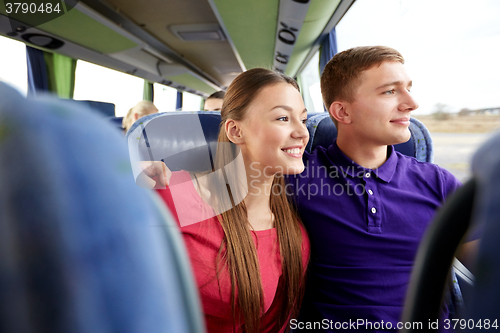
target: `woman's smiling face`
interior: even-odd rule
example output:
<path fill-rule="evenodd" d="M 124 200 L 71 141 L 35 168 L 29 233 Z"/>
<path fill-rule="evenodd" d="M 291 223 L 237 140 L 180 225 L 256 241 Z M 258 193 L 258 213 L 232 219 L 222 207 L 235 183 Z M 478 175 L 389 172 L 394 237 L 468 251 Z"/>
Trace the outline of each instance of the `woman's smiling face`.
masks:
<path fill-rule="evenodd" d="M 300 173 L 305 169 L 302 160 L 302 156 L 309 138 L 305 122 L 307 118 L 307 112 L 300 94 L 298 90 L 289 83 L 276 83 L 264 87 L 250 104 L 240 125 L 242 140 L 239 144 L 246 166 L 256 170 L 265 171 L 265 175 L 270 176 L 277 173 L 290 174 Z"/>

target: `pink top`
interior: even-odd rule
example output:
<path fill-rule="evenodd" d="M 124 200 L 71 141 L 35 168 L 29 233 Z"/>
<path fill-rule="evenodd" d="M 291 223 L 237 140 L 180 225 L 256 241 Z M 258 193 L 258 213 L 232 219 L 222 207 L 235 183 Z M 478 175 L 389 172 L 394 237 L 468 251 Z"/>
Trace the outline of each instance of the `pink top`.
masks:
<path fill-rule="evenodd" d="M 191 261 L 195 277 L 197 282 L 205 316 L 208 332 L 232 332 L 233 326 L 231 313 L 230 298 L 231 287 L 229 274 L 226 268 L 219 274 L 220 290 L 215 268 L 216 258 L 224 235 L 223 230 L 212 209 L 202 199 L 196 190 L 188 172 L 181 171 L 173 173 L 170 182 L 170 186 L 163 190 L 157 190 L 170 209 L 173 215 L 179 224 Z M 263 332 L 271 332 L 271 327 L 278 314 L 279 304 L 273 304 L 280 277 L 282 273 L 276 229 L 276 228 L 251 232 L 257 251 L 264 296 L 264 307 L 265 313 L 261 321 L 264 328 Z M 306 268 L 310 250 L 310 244 L 305 230 L 302 226 L 304 268 Z M 286 329 L 283 326 L 282 332 Z"/>

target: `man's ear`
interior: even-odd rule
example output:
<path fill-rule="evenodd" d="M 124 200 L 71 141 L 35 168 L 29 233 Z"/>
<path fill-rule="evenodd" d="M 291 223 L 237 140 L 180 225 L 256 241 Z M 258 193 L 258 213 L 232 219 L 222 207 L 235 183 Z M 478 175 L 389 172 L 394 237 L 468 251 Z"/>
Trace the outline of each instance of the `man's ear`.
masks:
<path fill-rule="evenodd" d="M 330 115 L 340 123 L 348 124 L 352 122 L 351 116 L 349 111 L 347 108 L 347 104 L 349 103 L 339 101 L 335 101 L 330 105 L 329 110 Z"/>
<path fill-rule="evenodd" d="M 236 144 L 240 144 L 244 142 L 243 135 L 240 122 L 236 121 L 232 119 L 228 119 L 225 123 L 225 127 L 226 133 L 230 141 Z"/>

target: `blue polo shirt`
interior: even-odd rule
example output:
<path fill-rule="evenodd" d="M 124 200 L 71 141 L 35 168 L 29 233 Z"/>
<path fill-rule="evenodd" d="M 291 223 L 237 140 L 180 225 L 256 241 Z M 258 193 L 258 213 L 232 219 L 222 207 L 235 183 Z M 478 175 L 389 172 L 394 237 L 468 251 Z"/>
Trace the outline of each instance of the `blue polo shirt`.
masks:
<path fill-rule="evenodd" d="M 294 193 L 299 213 L 310 235 L 311 255 L 306 294 L 301 313 L 301 322 L 328 320 L 330 332 L 344 324 L 340 332 L 350 328 L 345 323 L 363 320 L 372 324 L 357 326 L 355 331 L 386 332 L 390 325 L 394 331 L 400 319 L 412 267 L 420 241 L 436 210 L 448 195 L 457 189 L 461 184 L 451 173 L 431 163 L 424 163 L 395 151 L 392 146 L 388 146 L 388 160 L 377 169 L 366 169 L 349 159 L 335 143 L 327 149 L 319 146 L 313 153 L 304 155 L 305 170 L 302 174 L 288 177 L 289 184 L 287 190 Z M 447 309 L 443 309 L 443 316 L 447 316 Z M 424 330 L 428 323 L 423 323 Z"/>

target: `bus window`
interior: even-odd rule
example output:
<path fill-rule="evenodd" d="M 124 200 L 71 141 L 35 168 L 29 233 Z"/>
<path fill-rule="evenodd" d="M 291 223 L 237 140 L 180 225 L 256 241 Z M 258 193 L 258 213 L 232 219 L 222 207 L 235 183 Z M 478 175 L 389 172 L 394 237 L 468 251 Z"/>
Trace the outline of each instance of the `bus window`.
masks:
<path fill-rule="evenodd" d="M 472 6 L 464 6 L 452 1 L 407 1 L 391 0 L 378 2 L 374 1 L 360 0 L 355 2 L 337 26 L 337 43 L 339 52 L 352 47 L 364 45 L 388 45 L 400 51 L 405 57 L 407 70 L 414 83 L 412 92 L 421 106 L 412 114 L 416 115 L 433 113 L 437 103 L 447 105 L 449 113 L 455 113 L 464 108 L 475 109 L 499 107 L 498 92 L 500 85 L 496 75 L 491 75 L 498 67 L 498 60 L 500 33 L 497 22 L 500 11 L 500 4 L 492 1 L 478 1 Z M 454 14 L 449 16 L 450 8 L 454 9 Z"/>
<path fill-rule="evenodd" d="M 3 81 L 9 84 L 18 90 L 25 96 L 27 95 L 28 86 L 27 79 L 27 71 L 26 48 L 25 44 L 6 37 L 0 36 L 0 50 L 10 50 L 7 52 L 0 52 L 0 81 Z"/>
<path fill-rule="evenodd" d="M 319 51 L 315 53 L 315 54 L 304 69 L 299 75 L 299 79 L 301 86 L 303 96 L 306 107 L 309 113 L 318 112 L 324 112 L 323 104 L 320 87 L 319 64 Z"/>
<path fill-rule="evenodd" d="M 74 100 L 90 100 L 113 103 L 115 104 L 115 116 L 120 117 L 125 116 L 129 109 L 143 99 L 143 94 L 144 80 L 133 76 L 83 61 L 79 60 L 77 63 L 75 78 L 75 85 Z"/>
<path fill-rule="evenodd" d="M 460 5 L 459 2 L 405 1 L 393 0 L 381 1 L 357 0 L 336 27 L 338 51 L 342 51 L 352 47 L 364 45 L 388 45 L 400 51 L 406 59 L 405 67 L 413 81 L 412 94 L 419 103 L 419 108 L 412 112 L 412 116 L 421 121 L 431 133 L 433 142 L 434 162 L 452 172 L 459 180 L 464 181 L 470 176 L 470 162 L 473 152 L 500 127 L 500 100 L 498 93 L 500 86 L 498 78 L 498 54 L 500 50 L 500 30 L 497 23 L 500 12 L 500 3 L 492 1 L 476 1 L 473 6 Z M 448 14 L 453 7 L 453 15 Z"/>
<path fill-rule="evenodd" d="M 183 92 L 183 96 L 182 111 L 197 111 L 202 110 L 202 104 L 203 100 L 201 96 L 200 96 L 185 92 Z"/>
<path fill-rule="evenodd" d="M 176 108 L 177 90 L 173 88 L 161 84 L 155 83 L 153 84 L 154 94 L 154 100 L 153 102 L 159 111 L 160 112 L 168 112 L 175 111 Z"/>

